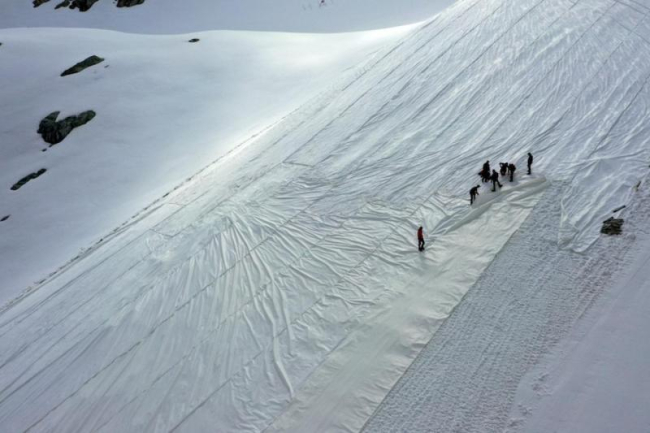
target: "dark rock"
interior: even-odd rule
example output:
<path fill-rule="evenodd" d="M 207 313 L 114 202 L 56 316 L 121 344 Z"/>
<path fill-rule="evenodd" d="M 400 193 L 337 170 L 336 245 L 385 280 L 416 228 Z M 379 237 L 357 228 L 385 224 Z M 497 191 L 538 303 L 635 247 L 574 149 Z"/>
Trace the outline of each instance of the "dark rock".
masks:
<path fill-rule="evenodd" d="M 104 59 L 97 56 L 93 55 L 78 63 L 66 70 L 61 74 L 62 77 L 78 73 L 85 69 L 98 64 L 104 61 Z"/>
<path fill-rule="evenodd" d="M 11 190 L 15 191 L 19 189 L 28 182 L 39 177 L 47 171 L 44 167 L 36 172 L 30 174 L 24 177 L 16 183 L 11 187 Z"/>
<path fill-rule="evenodd" d="M 55 9 L 58 9 L 67 7 L 72 10 L 77 9 L 82 12 L 85 12 L 91 9 L 91 7 L 100 0 L 64 0 L 56 5 Z M 116 6 L 120 8 L 125 7 L 131 7 L 142 4 L 146 1 L 144 0 L 115 0 Z M 34 7 L 37 7 L 44 3 L 50 0 L 33 0 Z"/>
<path fill-rule="evenodd" d="M 622 226 L 625 220 L 611 217 L 604 221 L 603 220 L 603 225 L 601 229 L 601 233 L 611 235 L 620 235 L 622 232 Z"/>
<path fill-rule="evenodd" d="M 116 4 L 118 8 L 125 7 L 130 7 L 138 5 L 143 4 L 145 0 L 117 0 Z"/>
<path fill-rule="evenodd" d="M 71 6 L 70 4 L 70 9 L 74 9 L 78 8 L 80 12 L 84 12 L 90 10 L 90 8 L 99 0 L 73 0 Z"/>
<path fill-rule="evenodd" d="M 187 42 L 194 43 L 198 42 L 201 40 L 197 38 L 192 38 L 194 39 L 191 39 Z"/>
<path fill-rule="evenodd" d="M 7 215 L 3 217 L 0 220 L 0 222 L 3 222 L 9 219 L 10 215 Z"/>
<path fill-rule="evenodd" d="M 75 128 L 84 125 L 94 118 L 97 114 L 91 110 L 82 113 L 76 116 L 70 116 L 60 121 L 56 120 L 60 113 L 59 111 L 51 113 L 41 121 L 37 132 L 42 136 L 43 140 L 51 145 L 57 144 L 64 140 L 71 131 Z"/>
<path fill-rule="evenodd" d="M 56 8 L 68 6 L 72 10 L 77 9 L 81 12 L 85 12 L 89 10 L 98 0 L 66 0 L 56 7 Z"/>

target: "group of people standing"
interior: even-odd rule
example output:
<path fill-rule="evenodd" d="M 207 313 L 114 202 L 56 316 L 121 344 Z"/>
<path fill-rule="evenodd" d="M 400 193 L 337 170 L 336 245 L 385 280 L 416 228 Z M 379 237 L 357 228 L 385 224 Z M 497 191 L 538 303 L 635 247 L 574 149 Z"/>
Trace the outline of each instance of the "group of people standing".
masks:
<path fill-rule="evenodd" d="M 500 167 L 500 173 L 490 167 L 490 162 L 488 159 L 483 166 L 482 170 L 478 173 L 483 183 L 492 182 L 493 187 L 491 192 L 495 192 L 497 185 L 500 189 L 502 185 L 499 180 L 499 175 L 504 176 L 509 175 L 510 182 L 514 182 L 514 175 L 517 167 L 512 163 L 499 163 Z M 478 191 L 481 185 L 476 185 L 470 189 L 470 205 L 472 205 L 479 194 Z M 529 176 L 532 172 L 533 156 L 529 151 L 528 156 L 527 165 Z"/>
<path fill-rule="evenodd" d="M 483 166 L 482 170 L 478 173 L 481 177 L 483 183 L 489 182 L 491 181 L 493 185 L 492 191 L 495 192 L 497 185 L 500 189 L 502 185 L 499 181 L 499 175 L 504 176 L 509 175 L 510 182 L 514 182 L 514 174 L 516 170 L 516 166 L 512 163 L 499 163 L 500 167 L 500 173 L 490 167 L 490 162 L 488 159 Z M 425 243 L 422 225 L 417 229 L 418 249 L 420 252 L 425 250 Z M 481 185 L 476 185 L 470 189 L 470 205 L 472 205 L 479 194 L 478 191 Z M 533 155 L 529 151 L 527 161 L 528 175 L 532 174 Z"/>

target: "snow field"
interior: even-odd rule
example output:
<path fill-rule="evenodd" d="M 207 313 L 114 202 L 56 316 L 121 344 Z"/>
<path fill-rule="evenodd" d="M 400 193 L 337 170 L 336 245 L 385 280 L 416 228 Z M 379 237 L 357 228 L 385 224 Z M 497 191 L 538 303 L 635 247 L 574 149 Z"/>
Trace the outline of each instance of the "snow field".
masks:
<path fill-rule="evenodd" d="M 445 321 L 365 426 L 363 432 L 454 431 L 475 432 L 580 431 L 593 424 L 591 418 L 603 420 L 600 431 L 643 431 L 633 427 L 647 421 L 642 391 L 635 399 L 629 394 L 626 412 L 630 417 L 609 416 L 604 418 L 599 411 L 611 408 L 612 400 L 599 406 L 576 408 L 579 412 L 572 414 L 570 400 L 581 396 L 564 392 L 556 401 L 550 385 L 547 354 L 556 352 L 555 346 L 564 340 L 577 321 L 590 312 L 599 299 L 629 268 L 639 248 L 646 244 L 634 234 L 647 232 L 649 197 L 645 189 L 635 196 L 630 206 L 624 211 L 626 234 L 621 237 L 604 237 L 598 240 L 587 255 L 560 248 L 556 235 L 561 222 L 561 206 L 557 198 L 568 185 L 558 181 L 550 186 L 525 221 L 463 299 L 449 319 Z M 584 363 L 567 367 L 555 357 L 554 367 L 562 372 L 564 379 L 578 377 L 569 391 L 576 390 L 576 382 L 589 392 L 592 381 L 607 383 L 617 375 L 592 376 L 588 382 L 579 382 L 584 367 L 596 360 L 582 358 Z M 619 360 L 640 359 L 636 354 L 611 354 Z M 610 349 L 599 344 L 597 357 L 601 359 Z M 608 398 L 607 390 L 591 396 Z M 537 405 L 538 399 L 547 399 L 548 406 Z M 645 383 L 642 375 L 635 377 Z M 561 390 L 564 384 L 555 382 Z M 569 406 L 562 408 L 563 400 Z"/>
<path fill-rule="evenodd" d="M 368 62 L 336 87 L 318 96 L 261 136 L 236 149 L 157 204 L 136 223 L 114 234 L 110 241 L 5 309 L 0 316 L 0 422 L 15 430 L 182 431 L 218 430 L 321 431 L 360 429 L 379 403 L 383 406 L 365 426 L 368 431 L 502 431 L 520 378 L 566 333 L 577 316 L 585 312 L 620 263 L 604 255 L 609 247 L 623 254 L 627 242 L 599 241 L 598 226 L 605 215 L 633 198 L 633 185 L 647 176 L 646 82 L 649 75 L 646 10 L 610 0 L 465 0 L 456 4 Z M 469 208 L 467 193 L 486 159 L 517 163 L 517 181 L 495 194 L 483 191 L 477 206 Z M 428 247 L 423 255 L 416 250 L 415 229 L 424 224 Z M 535 154 L 534 176 L 523 176 L 527 151 Z M 424 351 L 390 394 L 390 389 L 426 344 Z"/>
<path fill-rule="evenodd" d="M 233 30 L 320 33 L 335 33 L 374 30 L 413 24 L 427 20 L 451 4 L 453 0 L 403 0 L 399 3 L 387 0 L 326 0 L 326 7 L 319 7 L 320 0 L 284 0 L 280 1 L 252 0 L 233 1 L 229 0 L 146 0 L 143 4 L 129 8 L 116 8 L 112 0 L 100 0 L 84 13 L 64 9 L 55 11 L 55 0 L 34 9 L 31 1 L 7 0 L 0 3 L 0 28 L 32 27 L 55 27 L 94 28 L 144 34 L 182 34 L 192 32 L 216 30 Z"/>
<path fill-rule="evenodd" d="M 319 35 L 242 32 L 214 32 L 172 36 L 148 36 L 87 29 L 0 29 L 1 57 L 5 65 L 0 73 L 0 133 L 4 138 L 0 153 L 4 168 L 0 172 L 0 212 L 12 217 L 1 225 L 0 248 L 0 306 L 21 293 L 28 285 L 39 281 L 212 161 L 274 124 L 298 106 L 347 75 L 381 47 L 409 31 L 409 27 L 348 34 Z M 50 148 L 36 132 L 42 117 L 61 109 L 61 118 L 90 109 L 97 111 L 97 118 L 72 132 L 63 142 Z M 60 72 L 94 53 L 105 58 L 104 62 L 77 75 L 60 77 Z M 41 168 L 49 169 L 46 174 L 15 192 L 9 189 L 18 179 Z M 197 35 L 202 41 L 193 45 L 186 41 Z"/>
<path fill-rule="evenodd" d="M 589 290 L 598 294 L 568 334 L 533 367 L 528 371 L 519 384 L 510 412 L 509 431 L 543 432 L 552 429 L 559 432 L 576 432 L 647 431 L 650 427 L 650 417 L 647 412 L 650 381 L 646 368 L 650 348 L 645 338 L 650 308 L 647 294 L 648 286 L 649 222 L 647 217 L 649 208 L 648 191 L 644 185 L 635 196 L 634 204 L 621 212 L 619 216 L 625 218 L 625 240 L 602 241 L 606 245 L 604 254 L 621 269 L 611 271 L 615 266 L 608 264 L 601 281 L 596 281 Z M 622 248 L 613 244 L 622 242 Z"/>

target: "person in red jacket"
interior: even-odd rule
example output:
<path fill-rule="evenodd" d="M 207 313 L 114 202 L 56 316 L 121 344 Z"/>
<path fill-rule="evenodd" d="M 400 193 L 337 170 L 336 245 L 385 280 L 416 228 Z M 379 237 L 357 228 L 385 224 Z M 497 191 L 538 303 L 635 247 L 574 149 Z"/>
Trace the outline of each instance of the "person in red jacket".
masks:
<path fill-rule="evenodd" d="M 423 233 L 423 228 L 424 227 L 420 226 L 417 232 L 418 242 L 418 247 L 419 251 L 423 251 L 425 243 Z"/>

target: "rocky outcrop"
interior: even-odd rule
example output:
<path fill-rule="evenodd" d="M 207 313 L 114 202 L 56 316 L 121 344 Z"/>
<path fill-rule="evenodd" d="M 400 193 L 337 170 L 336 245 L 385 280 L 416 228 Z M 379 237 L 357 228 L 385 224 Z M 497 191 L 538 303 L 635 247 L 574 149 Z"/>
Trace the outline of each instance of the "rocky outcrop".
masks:
<path fill-rule="evenodd" d="M 60 112 L 58 111 L 52 113 L 47 116 L 41 121 L 37 132 L 42 136 L 43 140 L 51 145 L 57 144 L 64 140 L 74 128 L 84 125 L 94 118 L 97 114 L 91 110 L 82 113 L 76 116 L 70 116 L 60 121 L 56 121 Z"/>
<path fill-rule="evenodd" d="M 73 0 L 70 6 L 68 7 L 71 9 L 79 9 L 79 11 L 84 12 L 89 10 L 98 0 Z"/>
<path fill-rule="evenodd" d="M 611 217 L 604 221 L 601 229 L 601 233 L 611 235 L 620 235 L 622 232 L 622 226 L 625 220 Z"/>
<path fill-rule="evenodd" d="M 98 64 L 104 61 L 104 59 L 97 56 L 93 55 L 78 63 L 66 70 L 61 74 L 62 77 L 78 73 L 90 67 Z"/>
<path fill-rule="evenodd" d="M 32 180 L 37 178 L 43 174 L 47 171 L 44 167 L 36 172 L 30 174 L 24 177 L 16 183 L 11 187 L 11 190 L 15 191 L 19 189 L 27 183 Z"/>
<path fill-rule="evenodd" d="M 1 218 L 0 217 L 0 222 L 3 222 L 9 219 L 10 215 L 7 215 L 5 216 Z"/>
<path fill-rule="evenodd" d="M 193 38 L 188 41 L 188 42 L 192 43 L 196 43 L 200 41 L 201 40 L 197 38 Z"/>
<path fill-rule="evenodd" d="M 82 12 L 88 11 L 98 0 L 65 0 L 59 4 L 54 8 L 57 9 L 67 7 L 72 10 L 77 9 Z"/>
<path fill-rule="evenodd" d="M 117 7 L 130 7 L 138 5 L 143 4 L 145 0 L 118 0 L 117 3 Z"/>
<path fill-rule="evenodd" d="M 82 12 L 90 10 L 93 5 L 100 0 L 64 0 L 56 5 L 55 9 L 66 8 L 66 7 L 72 10 L 77 9 Z M 142 4 L 146 1 L 144 0 L 116 0 L 116 6 L 120 8 L 125 7 L 130 7 Z M 44 3 L 50 0 L 34 0 L 34 7 L 37 7 Z"/>

